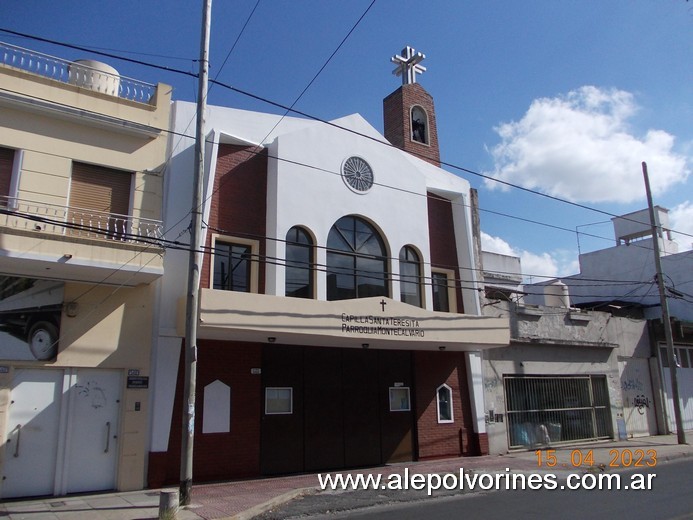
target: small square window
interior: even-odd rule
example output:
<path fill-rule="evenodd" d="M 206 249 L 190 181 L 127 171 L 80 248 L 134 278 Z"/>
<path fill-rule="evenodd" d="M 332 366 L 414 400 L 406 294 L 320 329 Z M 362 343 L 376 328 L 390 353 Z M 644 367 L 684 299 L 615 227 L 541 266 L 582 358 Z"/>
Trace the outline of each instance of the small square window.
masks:
<path fill-rule="evenodd" d="M 265 414 L 269 415 L 276 414 L 292 414 L 293 410 L 293 389 L 290 387 L 269 387 L 265 389 Z"/>
<path fill-rule="evenodd" d="M 245 292 L 250 292 L 251 264 L 252 255 L 251 246 L 243 244 L 238 244 L 216 241 L 214 251 L 214 269 L 213 288 L 219 290 L 223 290 Z"/>
<path fill-rule="evenodd" d="M 407 387 L 390 387 L 389 391 L 390 405 L 390 411 L 410 411 L 410 389 Z"/>

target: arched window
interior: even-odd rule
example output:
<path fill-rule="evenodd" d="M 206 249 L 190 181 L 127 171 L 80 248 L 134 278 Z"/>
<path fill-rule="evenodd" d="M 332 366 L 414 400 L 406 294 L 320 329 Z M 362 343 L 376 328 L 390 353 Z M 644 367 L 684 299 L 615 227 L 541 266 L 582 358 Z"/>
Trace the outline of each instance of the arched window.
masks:
<path fill-rule="evenodd" d="M 418 253 L 410 246 L 406 246 L 401 249 L 399 257 L 400 265 L 400 287 L 401 301 L 418 307 L 422 307 L 421 275 L 421 263 Z"/>
<path fill-rule="evenodd" d="M 387 275 L 387 253 L 383 240 L 375 228 L 363 219 L 352 216 L 346 216 L 338 220 L 330 230 L 327 243 L 327 300 L 337 300 L 389 295 Z"/>
<path fill-rule="evenodd" d="M 411 124 L 412 140 L 425 144 L 429 144 L 428 129 L 428 118 L 426 113 L 421 106 L 414 106 L 411 111 Z"/>
<path fill-rule="evenodd" d="M 300 227 L 295 226 L 289 230 L 286 237 L 285 288 L 285 295 L 289 297 L 308 298 L 314 298 L 313 281 L 313 256 L 314 246 L 312 238 L 306 230 Z"/>
<path fill-rule="evenodd" d="M 438 423 L 449 423 L 454 422 L 454 418 L 452 404 L 452 389 L 446 383 L 437 388 L 437 403 Z"/>

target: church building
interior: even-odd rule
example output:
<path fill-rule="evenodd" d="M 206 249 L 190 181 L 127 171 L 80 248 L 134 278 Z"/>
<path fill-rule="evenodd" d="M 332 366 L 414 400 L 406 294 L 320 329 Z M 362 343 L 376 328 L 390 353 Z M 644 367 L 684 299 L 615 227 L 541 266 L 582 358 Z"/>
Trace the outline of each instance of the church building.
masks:
<path fill-rule="evenodd" d="M 327 122 L 210 106 L 206 118 L 207 143 L 203 195 L 203 260 L 199 304 L 194 456 L 194 481 L 200 481 L 363 467 L 393 462 L 488 453 L 488 442 L 484 417 L 481 350 L 509 345 L 509 320 L 481 315 L 472 225 L 471 187 L 466 180 L 441 169 L 433 98 L 416 81 L 424 56 L 408 47 L 392 59 L 403 85 L 384 99 L 384 136 L 358 114 Z M 160 288 L 152 370 L 153 395 L 148 480 L 150 487 L 178 481 L 183 409 L 185 306 L 188 253 L 185 247 L 167 249 Z M 194 157 L 194 136 L 188 137 L 197 106 L 176 101 L 172 108 L 171 159 L 166 170 L 165 238 L 188 244 Z"/>

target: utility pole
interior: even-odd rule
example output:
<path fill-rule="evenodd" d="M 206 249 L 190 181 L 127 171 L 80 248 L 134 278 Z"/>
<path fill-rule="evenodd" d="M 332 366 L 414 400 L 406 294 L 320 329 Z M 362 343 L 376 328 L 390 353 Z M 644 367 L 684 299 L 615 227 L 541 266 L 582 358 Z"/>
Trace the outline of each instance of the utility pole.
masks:
<path fill-rule="evenodd" d="M 197 361 L 197 332 L 199 289 L 202 258 L 200 243 L 202 222 L 202 192 L 204 173 L 205 131 L 204 118 L 206 105 L 209 63 L 208 59 L 209 51 L 211 16 L 211 0 L 204 0 L 199 66 L 194 175 L 194 181 L 191 214 L 189 265 L 186 311 L 185 363 L 184 403 L 181 454 L 180 485 L 179 491 L 180 495 L 179 504 L 189 506 L 191 499 L 193 468 L 193 455 L 195 420 L 196 367 Z"/>
<path fill-rule="evenodd" d="M 679 390 L 674 352 L 672 331 L 661 263 L 659 244 L 659 235 L 655 215 L 646 163 L 642 161 L 642 167 L 645 184 L 653 240 L 655 260 L 656 276 L 658 284 L 664 329 L 667 348 L 666 348 L 671 380 L 673 405 L 678 439 L 678 444 L 686 444 L 686 440 L 681 411 Z"/>

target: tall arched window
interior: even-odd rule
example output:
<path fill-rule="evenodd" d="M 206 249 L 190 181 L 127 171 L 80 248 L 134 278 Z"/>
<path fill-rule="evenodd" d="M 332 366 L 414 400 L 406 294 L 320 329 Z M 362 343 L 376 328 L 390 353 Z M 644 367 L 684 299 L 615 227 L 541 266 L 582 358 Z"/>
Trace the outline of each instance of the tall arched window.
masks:
<path fill-rule="evenodd" d="M 418 307 L 422 307 L 421 275 L 421 263 L 418 253 L 410 246 L 406 246 L 401 249 L 399 257 L 400 263 L 400 287 L 401 301 Z"/>
<path fill-rule="evenodd" d="M 306 230 L 300 227 L 296 226 L 290 229 L 287 234 L 286 239 L 285 295 L 289 297 L 308 298 L 314 298 L 313 281 L 313 252 L 314 246 L 312 238 Z"/>
<path fill-rule="evenodd" d="M 346 216 L 338 220 L 329 232 L 327 244 L 327 300 L 337 300 L 389 295 L 387 275 L 387 253 L 383 240 L 378 232 L 371 224 L 360 218 L 352 216 Z"/>
<path fill-rule="evenodd" d="M 454 419 L 452 403 L 452 388 L 445 383 L 437 388 L 437 403 L 438 423 L 449 423 L 454 422 Z"/>

